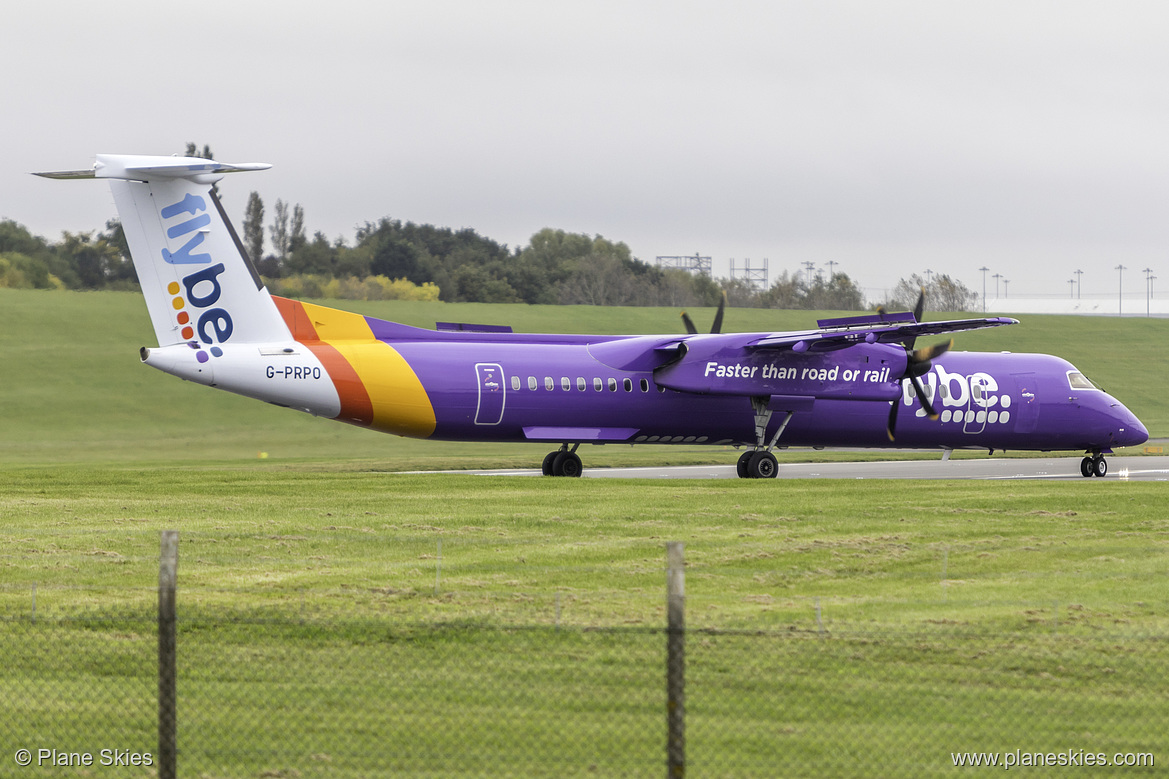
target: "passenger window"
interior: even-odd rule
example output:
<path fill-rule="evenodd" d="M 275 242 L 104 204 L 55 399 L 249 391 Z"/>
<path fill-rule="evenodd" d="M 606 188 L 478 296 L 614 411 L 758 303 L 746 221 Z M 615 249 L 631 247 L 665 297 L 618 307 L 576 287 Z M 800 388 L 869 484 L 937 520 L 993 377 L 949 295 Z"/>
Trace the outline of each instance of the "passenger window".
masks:
<path fill-rule="evenodd" d="M 563 391 L 571 391 L 571 380 L 567 377 L 562 377 L 561 382 L 561 386 Z"/>
<path fill-rule="evenodd" d="M 585 391 L 587 387 L 586 380 L 582 377 L 577 377 L 577 387 L 578 391 Z"/>
<path fill-rule="evenodd" d="M 617 389 L 617 382 L 615 378 L 610 377 L 608 380 L 608 387 L 611 392 L 615 392 Z"/>
<path fill-rule="evenodd" d="M 977 383 L 973 383 L 972 388 L 972 392 L 974 399 L 978 401 L 982 400 L 982 386 Z"/>
<path fill-rule="evenodd" d="M 632 381 L 630 378 L 624 378 L 623 383 L 624 390 L 627 392 L 631 392 L 633 388 Z"/>
<path fill-rule="evenodd" d="M 943 399 L 948 399 L 949 397 L 948 387 L 947 384 L 941 384 L 939 388 L 939 393 Z"/>
<path fill-rule="evenodd" d="M 552 377 L 548 376 L 549 377 L 545 377 L 545 389 L 550 391 L 555 388 L 555 383 Z"/>
<path fill-rule="evenodd" d="M 533 375 L 528 378 L 528 389 L 535 391 L 538 387 L 537 379 Z"/>
<path fill-rule="evenodd" d="M 512 389 L 518 391 L 521 387 L 521 381 L 519 376 L 512 376 L 511 383 Z"/>
<path fill-rule="evenodd" d="M 594 391 L 601 391 L 603 388 L 603 382 L 601 378 L 597 377 L 598 378 L 594 378 Z"/>
<path fill-rule="evenodd" d="M 643 393 L 649 391 L 649 381 L 644 378 L 640 380 L 640 388 Z"/>

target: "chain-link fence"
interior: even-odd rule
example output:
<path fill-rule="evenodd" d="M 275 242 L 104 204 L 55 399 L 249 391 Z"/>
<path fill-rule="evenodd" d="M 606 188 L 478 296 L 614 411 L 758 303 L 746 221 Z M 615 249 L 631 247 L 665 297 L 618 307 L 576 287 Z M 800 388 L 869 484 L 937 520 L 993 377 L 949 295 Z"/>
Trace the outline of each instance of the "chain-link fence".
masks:
<path fill-rule="evenodd" d="M 543 617 L 519 625 L 511 608 L 506 619 L 407 621 L 398 616 L 334 616 L 297 598 L 246 608 L 247 592 L 232 593 L 235 606 L 203 604 L 226 599 L 178 591 L 176 720 L 179 777 L 560 776 L 661 776 L 667 772 L 667 627 L 587 626 L 559 620 L 558 598 L 528 605 Z M 704 777 L 951 775 L 960 762 L 1050 766 L 1033 775 L 1062 775 L 1078 765 L 1117 775 L 1142 774 L 1169 755 L 1169 636 L 1130 631 L 1118 616 L 1141 603 L 1085 616 L 1085 607 L 1015 608 L 1025 619 L 1001 628 L 974 627 L 960 615 L 975 604 L 952 603 L 954 619 L 912 619 L 895 626 L 839 617 L 815 600 L 805 617 L 756 631 L 692 627 L 685 632 L 685 773 Z M 1 776 L 155 776 L 158 772 L 158 618 L 151 593 L 108 593 L 76 589 L 40 593 L 40 603 L 0 617 Z"/>

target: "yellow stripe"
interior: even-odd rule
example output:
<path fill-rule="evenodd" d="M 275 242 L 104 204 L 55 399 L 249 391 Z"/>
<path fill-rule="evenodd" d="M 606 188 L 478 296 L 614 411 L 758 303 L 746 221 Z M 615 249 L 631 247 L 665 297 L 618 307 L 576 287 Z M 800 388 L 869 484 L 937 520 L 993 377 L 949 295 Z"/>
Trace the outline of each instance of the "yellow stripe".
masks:
<path fill-rule="evenodd" d="M 357 314 L 307 303 L 302 303 L 303 309 L 315 328 L 319 340 L 331 343 L 338 341 L 369 341 L 374 340 L 373 334 L 364 316 Z"/>
<path fill-rule="evenodd" d="M 386 343 L 376 340 L 364 316 L 305 303 L 304 310 L 316 329 L 319 339 L 334 347 L 352 366 L 368 393 L 374 411 L 371 427 L 404 436 L 425 438 L 432 434 L 436 425 L 435 413 L 425 389 L 412 368 L 402 355 Z"/>

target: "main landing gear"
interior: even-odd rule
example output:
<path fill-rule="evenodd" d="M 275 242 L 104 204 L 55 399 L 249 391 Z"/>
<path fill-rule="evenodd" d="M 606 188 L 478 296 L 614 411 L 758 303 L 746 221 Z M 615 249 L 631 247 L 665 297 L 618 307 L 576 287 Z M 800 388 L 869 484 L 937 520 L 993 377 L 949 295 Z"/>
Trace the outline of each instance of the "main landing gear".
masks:
<path fill-rule="evenodd" d="M 766 429 L 770 421 L 773 411 L 767 407 L 767 398 L 751 398 L 755 419 L 756 444 L 753 450 L 745 452 L 740 456 L 736 466 L 738 478 L 775 478 L 778 473 L 778 462 L 772 451 L 793 415 L 794 411 L 786 411 L 786 417 L 768 442 L 766 438 Z"/>
<path fill-rule="evenodd" d="M 550 452 L 544 459 L 542 465 L 542 473 L 546 476 L 580 477 L 583 469 L 581 458 L 575 453 L 580 443 L 576 443 L 570 449 L 568 444 L 563 444 L 560 449 Z"/>
<path fill-rule="evenodd" d="M 1102 453 L 1097 452 L 1090 456 L 1086 456 L 1082 459 L 1080 468 L 1082 476 L 1087 477 L 1097 476 L 1098 477 L 1103 477 L 1107 474 L 1108 468 L 1107 463 Z"/>
<path fill-rule="evenodd" d="M 778 471 L 778 465 L 776 457 L 769 451 L 761 451 L 751 450 L 743 453 L 737 463 L 737 474 L 739 478 L 776 478 Z"/>

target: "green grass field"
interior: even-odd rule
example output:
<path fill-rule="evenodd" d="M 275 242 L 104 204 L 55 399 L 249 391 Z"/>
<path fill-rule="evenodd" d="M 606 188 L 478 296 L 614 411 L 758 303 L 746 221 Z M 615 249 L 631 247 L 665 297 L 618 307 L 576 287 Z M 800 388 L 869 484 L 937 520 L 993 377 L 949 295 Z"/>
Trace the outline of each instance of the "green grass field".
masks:
<path fill-rule="evenodd" d="M 524 775 L 555 776 L 661 775 L 664 752 L 664 543 L 675 539 L 686 544 L 688 760 L 694 776 L 940 776 L 954 772 L 951 751 L 1142 752 L 1169 760 L 1169 649 L 1165 581 L 1169 528 L 1162 485 L 1154 482 L 838 482 L 565 480 L 389 473 L 437 465 L 532 465 L 547 448 L 453 445 L 380 436 L 187 384 L 138 365 L 136 348 L 152 341 L 143 303 L 134 295 L 0 291 L 0 351 L 6 370 L 0 397 L 0 694 L 9 705 L 0 719 L 1 775 L 9 775 L 15 748 L 154 750 L 154 604 L 160 530 L 180 530 L 180 775 L 219 777 Z M 1157 436 L 1169 432 L 1169 420 L 1156 399 L 1155 362 L 1127 345 L 1156 343 L 1156 321 L 1035 317 L 1022 326 L 960 336 L 959 348 L 1041 350 L 1065 355 L 1135 410 Z M 438 319 L 508 323 L 530 330 L 670 331 L 676 311 L 385 304 L 362 310 L 424 326 Z M 597 447 L 586 456 L 590 465 L 626 461 L 734 460 L 720 449 Z M 807 325 L 815 314 L 732 311 L 728 329 L 777 329 Z M 13 775 L 77 776 L 77 768 L 40 768 Z M 153 775 L 149 770 L 118 768 L 119 776 Z"/>
<path fill-rule="evenodd" d="M 2 612 L 6 617 L 0 695 L 25 703 L 0 739 L 26 745 L 47 732 L 72 749 L 99 748 L 112 731 L 130 748 L 151 749 L 152 605 L 159 530 L 179 528 L 183 765 L 198 776 L 456 775 L 471 761 L 511 775 L 652 775 L 660 768 L 664 636 L 648 630 L 664 623 L 664 542 L 676 538 L 686 543 L 690 754 L 700 775 L 940 775 L 953 770 L 949 752 L 1024 749 L 1165 752 L 1169 720 L 1164 563 L 1169 527 L 1159 484 L 1117 481 L 1022 484 L 862 482 L 640 482 L 374 473 L 361 468 L 256 465 L 186 467 L 64 466 L 7 470 L 3 501 Z M 34 582 L 38 623 L 30 625 Z M 84 618 L 131 614 L 131 621 Z M 54 706 L 34 697 L 49 688 Z"/>

